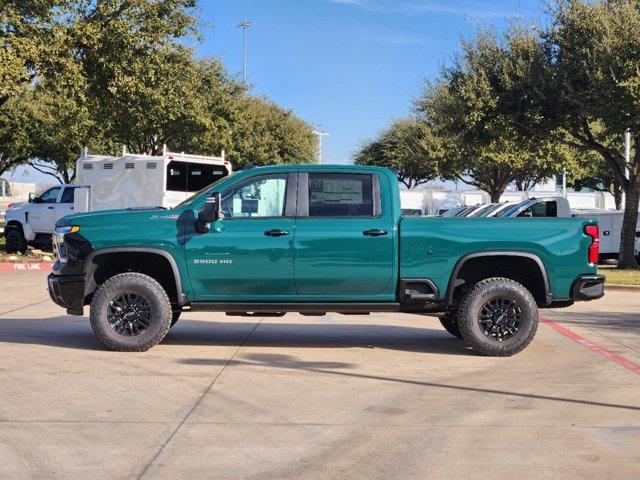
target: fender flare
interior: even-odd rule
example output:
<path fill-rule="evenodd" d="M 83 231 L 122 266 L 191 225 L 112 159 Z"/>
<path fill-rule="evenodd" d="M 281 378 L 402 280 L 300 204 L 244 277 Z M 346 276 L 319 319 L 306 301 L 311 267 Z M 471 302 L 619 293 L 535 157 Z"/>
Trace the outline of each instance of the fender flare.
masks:
<path fill-rule="evenodd" d="M 93 261 L 96 257 L 107 254 L 118 253 L 129 253 L 133 252 L 154 254 L 162 256 L 168 261 L 173 273 L 176 289 L 176 295 L 179 305 L 184 305 L 186 302 L 186 296 L 183 292 L 182 281 L 177 263 L 172 255 L 165 250 L 159 248 L 145 247 L 110 247 L 92 251 L 86 258 L 83 269 L 83 273 L 85 276 L 85 297 L 89 294 L 94 292 L 97 286 L 93 278 L 94 274 L 97 269 L 97 265 Z"/>
<path fill-rule="evenodd" d="M 543 279 L 545 291 L 545 305 L 549 305 L 553 300 L 553 295 L 551 292 L 549 280 L 545 265 L 539 257 L 533 253 L 517 251 L 505 251 L 487 251 L 475 252 L 465 255 L 458 260 L 453 270 L 448 283 L 446 297 L 447 306 L 453 304 L 453 295 L 455 288 L 455 282 L 461 269 L 466 262 L 474 258 L 490 256 L 506 256 L 527 258 L 534 261 L 538 266 Z"/>

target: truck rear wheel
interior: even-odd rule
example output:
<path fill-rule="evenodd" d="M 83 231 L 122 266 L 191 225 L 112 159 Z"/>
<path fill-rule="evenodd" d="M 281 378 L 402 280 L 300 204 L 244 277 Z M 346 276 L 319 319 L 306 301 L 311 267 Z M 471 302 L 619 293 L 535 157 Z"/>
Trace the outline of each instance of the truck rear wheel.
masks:
<path fill-rule="evenodd" d="M 10 229 L 8 229 L 5 236 L 6 246 L 5 246 L 7 253 L 17 253 L 24 254 L 27 250 L 27 242 L 21 229 L 14 227 L 6 227 Z"/>
<path fill-rule="evenodd" d="M 118 351 L 146 351 L 161 341 L 166 335 L 171 325 L 172 319 L 172 311 L 170 301 L 165 291 L 157 281 L 144 274 L 130 272 L 113 276 L 101 285 L 96 292 L 91 303 L 90 316 L 91 326 L 99 341 L 108 349 Z"/>
<path fill-rule="evenodd" d="M 538 324 L 538 312 L 536 303 L 530 292 L 522 284 L 506 278 L 495 277 L 483 280 L 477 283 L 462 299 L 458 309 L 458 323 L 462 337 L 478 354 L 486 356 L 510 356 L 524 349 L 534 338 Z"/>
<path fill-rule="evenodd" d="M 439 317 L 440 322 L 447 332 L 461 340 L 462 338 L 460 330 L 456 311 L 451 311 L 443 314 Z"/>

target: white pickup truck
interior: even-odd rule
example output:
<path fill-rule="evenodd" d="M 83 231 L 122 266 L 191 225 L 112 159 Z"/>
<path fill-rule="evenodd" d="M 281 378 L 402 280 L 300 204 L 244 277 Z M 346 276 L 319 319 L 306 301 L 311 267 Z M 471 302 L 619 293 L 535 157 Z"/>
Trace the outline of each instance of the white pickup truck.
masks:
<path fill-rule="evenodd" d="M 39 196 L 31 194 L 28 202 L 13 204 L 7 210 L 5 216 L 6 225 L 5 226 L 6 248 L 8 253 L 25 253 L 28 245 L 41 246 L 51 245 L 51 238 L 54 228 L 55 222 L 63 217 L 74 213 L 74 199 L 76 189 L 81 187 L 74 185 L 60 185 L 49 188 Z"/>

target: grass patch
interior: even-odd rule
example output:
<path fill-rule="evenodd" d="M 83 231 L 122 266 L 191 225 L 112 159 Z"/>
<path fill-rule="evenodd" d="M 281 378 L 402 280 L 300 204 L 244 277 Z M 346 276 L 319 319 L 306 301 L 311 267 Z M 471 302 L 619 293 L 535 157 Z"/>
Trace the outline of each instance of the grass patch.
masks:
<path fill-rule="evenodd" d="M 632 270 L 620 270 L 616 268 L 608 268 L 602 269 L 602 268 L 597 272 L 606 276 L 606 283 L 612 284 L 631 285 L 640 285 L 640 269 Z"/>

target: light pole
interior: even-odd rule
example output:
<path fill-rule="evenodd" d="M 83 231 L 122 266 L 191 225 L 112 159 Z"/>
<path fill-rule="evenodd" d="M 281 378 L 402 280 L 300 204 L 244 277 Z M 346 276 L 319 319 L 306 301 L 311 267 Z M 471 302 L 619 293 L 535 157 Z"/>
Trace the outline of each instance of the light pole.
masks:
<path fill-rule="evenodd" d="M 234 27 L 243 29 L 243 83 L 247 84 L 246 83 L 247 77 L 247 29 L 252 27 L 252 22 L 248 20 L 244 20 Z"/>
<path fill-rule="evenodd" d="M 317 150 L 318 164 L 322 164 L 322 137 L 330 135 L 329 133 L 314 130 L 312 133 L 317 136 L 318 140 L 318 148 Z"/>

